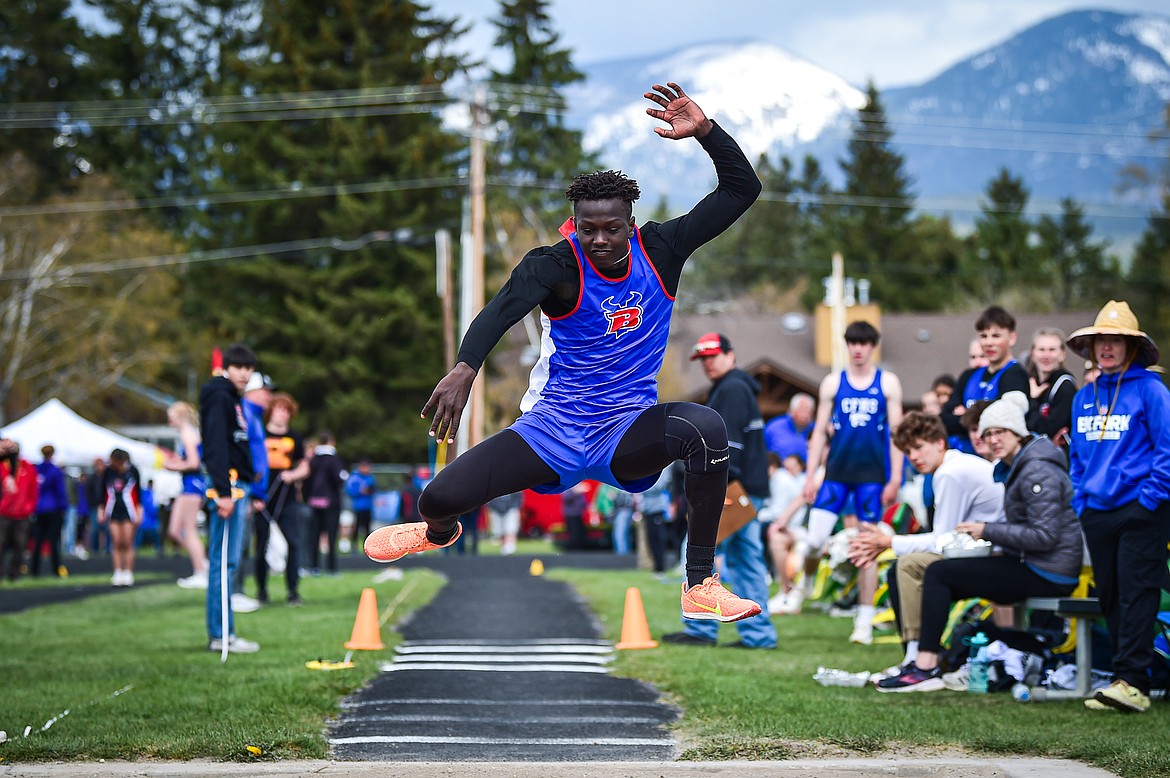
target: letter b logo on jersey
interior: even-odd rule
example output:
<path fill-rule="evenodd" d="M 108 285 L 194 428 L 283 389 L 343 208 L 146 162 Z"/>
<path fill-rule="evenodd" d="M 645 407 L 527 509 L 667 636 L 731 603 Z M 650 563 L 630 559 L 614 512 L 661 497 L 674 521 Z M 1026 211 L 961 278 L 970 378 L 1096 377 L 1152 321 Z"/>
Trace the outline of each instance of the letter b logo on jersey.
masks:
<path fill-rule="evenodd" d="M 624 303 L 618 304 L 612 296 L 602 302 L 601 306 L 608 323 L 606 334 L 613 334 L 619 337 L 623 332 L 636 329 L 641 325 L 643 318 L 643 309 L 640 304 L 642 297 L 641 292 L 633 291 Z"/>

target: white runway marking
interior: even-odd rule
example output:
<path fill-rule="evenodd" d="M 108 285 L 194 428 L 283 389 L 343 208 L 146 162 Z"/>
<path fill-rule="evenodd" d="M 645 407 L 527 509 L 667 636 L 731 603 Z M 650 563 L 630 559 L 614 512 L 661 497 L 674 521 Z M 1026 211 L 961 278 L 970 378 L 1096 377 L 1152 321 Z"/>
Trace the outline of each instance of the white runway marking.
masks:
<path fill-rule="evenodd" d="M 405 664 L 421 662 L 502 663 L 538 663 L 543 662 L 588 664 L 597 665 L 613 662 L 614 656 L 547 654 L 537 653 L 515 654 L 495 654 L 429 653 L 416 655 L 398 656 L 394 658 L 394 664 Z"/>
<path fill-rule="evenodd" d="M 507 644 L 458 644 L 445 643 L 428 645 L 404 644 L 395 648 L 396 654 L 403 655 L 453 653 L 467 654 L 488 653 L 506 654 L 513 653 L 570 654 L 597 655 L 613 655 L 613 647 L 606 645 L 583 645 L 579 644 L 551 645 L 538 643 L 521 645 Z"/>
<path fill-rule="evenodd" d="M 662 704 L 655 702 L 644 702 L 617 700 L 591 699 L 559 700 L 523 699 L 471 699 L 449 698 L 392 698 L 355 701 L 342 701 L 341 708 L 353 708 L 372 707 L 382 705 L 398 706 L 411 705 L 492 706 L 511 706 L 524 705 L 528 706 L 575 707 L 586 705 L 603 705 L 607 707 L 640 707 L 660 709 Z"/>
<path fill-rule="evenodd" d="M 393 662 L 380 665 L 383 672 L 394 672 L 409 670 L 508 672 L 556 672 L 607 673 L 608 669 L 602 666 L 614 660 L 613 645 L 590 641 L 559 641 L 535 640 L 531 641 L 488 642 L 480 641 L 463 642 L 435 641 L 409 642 L 397 647 Z"/>
<path fill-rule="evenodd" d="M 545 715 L 524 718 L 524 725 L 545 724 L 566 724 L 570 725 L 591 724 L 661 724 L 661 718 L 657 716 L 613 716 Z M 362 722 L 426 722 L 435 723 L 446 722 L 500 724 L 500 717 L 496 715 L 470 716 L 466 715 L 375 714 L 362 716 Z"/>
<path fill-rule="evenodd" d="M 673 742 L 668 738 L 573 738 L 514 738 L 423 736 L 355 736 L 329 739 L 330 745 L 386 743 L 415 743 L 457 745 L 550 745 L 613 746 L 670 746 Z"/>
<path fill-rule="evenodd" d="M 411 671 L 427 670 L 434 671 L 518 672 L 558 672 L 608 674 L 608 668 L 590 665 L 568 664 L 502 664 L 496 665 L 473 663 L 428 662 L 406 663 L 382 663 L 380 670 L 384 672 Z"/>

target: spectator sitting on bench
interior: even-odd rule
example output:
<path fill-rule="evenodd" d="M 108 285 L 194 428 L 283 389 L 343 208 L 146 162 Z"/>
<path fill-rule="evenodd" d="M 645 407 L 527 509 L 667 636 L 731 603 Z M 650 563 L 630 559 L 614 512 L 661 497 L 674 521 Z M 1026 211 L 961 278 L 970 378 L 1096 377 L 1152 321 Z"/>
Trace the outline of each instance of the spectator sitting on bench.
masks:
<path fill-rule="evenodd" d="M 907 457 L 918 472 L 932 476 L 934 493 L 934 512 L 931 532 L 896 536 L 880 531 L 874 526 L 862 525 L 850 548 L 850 560 L 860 567 L 875 564 L 877 557 L 888 548 L 898 556 L 886 573 L 891 603 L 906 652 L 900 667 L 886 670 L 886 675 L 896 675 L 911 664 L 917 656 L 921 627 L 922 580 L 927 568 L 944 557 L 937 551 L 941 536 L 954 530 L 960 522 L 977 523 L 1000 522 L 1004 520 L 1004 486 L 993 478 L 993 465 L 982 457 L 948 448 L 946 429 L 939 417 L 920 411 L 908 413 L 894 431 L 893 442 Z"/>
<path fill-rule="evenodd" d="M 1009 392 L 982 411 L 978 430 L 997 459 L 994 478 L 1004 483 L 1004 523 L 962 522 L 954 529 L 1003 547 L 1002 554 L 978 557 L 945 558 L 926 568 L 922 598 L 922 629 L 917 659 L 900 674 L 878 682 L 879 692 L 932 691 L 945 688 L 939 667 L 941 641 L 952 602 L 977 596 L 1002 604 L 1011 604 L 1032 597 L 1055 597 L 1069 595 L 1076 586 L 1082 562 L 1083 544 L 1079 522 L 1071 507 L 1072 485 L 1064 466 L 1064 455 L 1047 437 L 1030 435 L 1024 422 L 1029 400 L 1022 392 Z"/>

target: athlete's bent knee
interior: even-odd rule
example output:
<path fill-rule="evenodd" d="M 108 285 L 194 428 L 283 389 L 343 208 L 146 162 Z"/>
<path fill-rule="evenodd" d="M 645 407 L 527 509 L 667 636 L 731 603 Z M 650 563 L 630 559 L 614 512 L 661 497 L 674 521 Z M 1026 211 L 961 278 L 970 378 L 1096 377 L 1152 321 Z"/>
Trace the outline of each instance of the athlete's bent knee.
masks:
<path fill-rule="evenodd" d="M 729 453 L 726 426 L 718 412 L 708 407 L 690 403 L 677 403 L 670 408 L 666 421 L 666 435 L 668 443 L 678 447 L 672 453 L 676 459 L 681 459 L 688 473 L 718 472 L 729 468 Z"/>

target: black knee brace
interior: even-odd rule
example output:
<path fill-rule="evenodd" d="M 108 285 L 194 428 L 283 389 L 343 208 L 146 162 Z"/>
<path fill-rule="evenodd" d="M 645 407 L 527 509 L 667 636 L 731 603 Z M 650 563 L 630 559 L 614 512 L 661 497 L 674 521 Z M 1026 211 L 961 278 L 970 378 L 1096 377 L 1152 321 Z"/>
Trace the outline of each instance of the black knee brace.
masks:
<path fill-rule="evenodd" d="M 671 457 L 683 461 L 685 470 L 689 474 L 721 472 L 729 469 L 729 455 L 728 438 L 725 424 L 719 413 L 708 407 L 691 403 L 671 403 L 667 406 L 664 432 L 668 451 Z"/>

